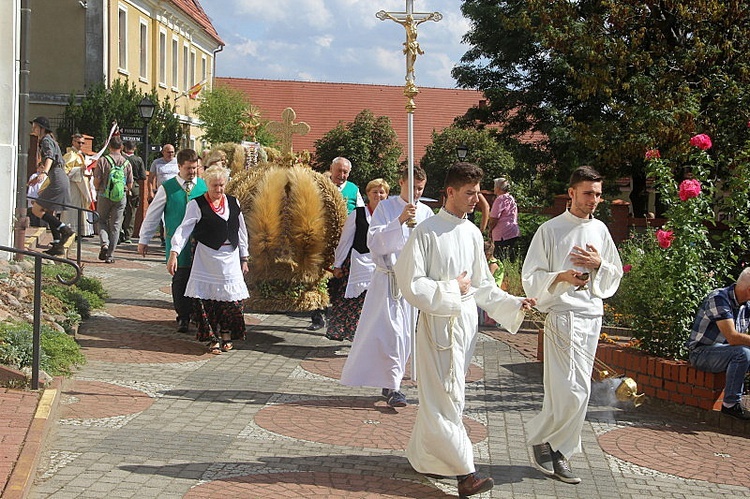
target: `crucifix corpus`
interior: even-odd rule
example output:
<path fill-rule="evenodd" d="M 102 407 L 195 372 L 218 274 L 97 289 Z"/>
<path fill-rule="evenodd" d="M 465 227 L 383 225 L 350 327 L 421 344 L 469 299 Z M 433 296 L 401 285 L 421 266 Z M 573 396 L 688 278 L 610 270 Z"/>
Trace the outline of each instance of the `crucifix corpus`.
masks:
<path fill-rule="evenodd" d="M 405 12 L 387 12 L 383 10 L 376 13 L 376 17 L 381 20 L 391 20 L 403 26 L 406 32 L 406 40 L 403 44 L 403 52 L 406 57 L 406 81 L 404 94 L 407 98 L 407 149 L 409 202 L 414 203 L 413 195 L 414 175 L 413 177 L 414 159 L 413 128 L 413 117 L 416 106 L 413 100 L 419 91 L 415 84 L 415 76 L 414 65 L 418 55 L 424 54 L 417 40 L 418 33 L 417 29 L 419 25 L 427 21 L 439 22 L 443 17 L 440 12 L 414 12 L 413 5 L 413 0 L 406 0 Z M 410 226 L 413 227 L 415 221 L 409 220 Z"/>

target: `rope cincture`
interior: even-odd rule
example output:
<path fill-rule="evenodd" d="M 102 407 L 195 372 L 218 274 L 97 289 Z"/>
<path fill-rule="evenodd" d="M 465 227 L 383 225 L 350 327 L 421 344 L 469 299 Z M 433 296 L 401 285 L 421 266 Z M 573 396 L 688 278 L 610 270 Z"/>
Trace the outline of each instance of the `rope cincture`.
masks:
<path fill-rule="evenodd" d="M 599 381 L 610 378 L 615 378 L 621 376 L 614 369 L 584 349 L 573 343 L 569 338 L 565 337 L 554 328 L 550 326 L 549 332 L 546 327 L 546 320 L 541 320 L 539 316 L 546 317 L 546 315 L 541 315 L 539 311 L 532 310 L 529 315 L 532 323 L 539 329 L 543 330 L 544 334 L 551 333 L 557 339 L 566 344 L 567 347 L 574 350 L 583 357 L 592 362 L 593 369 L 597 374 Z M 559 352 L 561 348 L 555 340 L 553 343 Z"/>

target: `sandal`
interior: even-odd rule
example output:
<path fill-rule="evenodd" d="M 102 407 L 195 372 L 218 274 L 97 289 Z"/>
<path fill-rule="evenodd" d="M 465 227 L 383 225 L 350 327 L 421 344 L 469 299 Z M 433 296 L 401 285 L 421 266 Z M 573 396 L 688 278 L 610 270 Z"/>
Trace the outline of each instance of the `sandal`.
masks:
<path fill-rule="evenodd" d="M 221 354 L 222 348 L 221 350 L 221 346 L 219 342 L 215 342 L 210 344 L 209 343 L 208 352 L 215 355 Z"/>
<path fill-rule="evenodd" d="M 227 352 L 233 349 L 233 343 L 232 345 L 231 335 L 230 335 L 226 333 L 222 333 L 222 336 L 221 349 L 223 352 Z M 225 336 L 229 336 L 226 339 Z"/>

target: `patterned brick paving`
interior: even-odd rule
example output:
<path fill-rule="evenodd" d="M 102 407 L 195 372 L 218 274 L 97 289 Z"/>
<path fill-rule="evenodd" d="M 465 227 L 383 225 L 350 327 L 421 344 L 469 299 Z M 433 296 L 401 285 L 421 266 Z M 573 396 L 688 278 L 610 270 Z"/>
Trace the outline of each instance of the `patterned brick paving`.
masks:
<path fill-rule="evenodd" d="M 353 398 L 335 400 L 330 399 L 279 404 L 265 407 L 255 417 L 255 423 L 267 430 L 287 436 L 325 444 L 375 449 L 405 450 L 416 417 L 417 407 L 412 405 L 403 408 L 393 409 L 387 406 L 384 400 Z M 464 424 L 472 442 L 477 443 L 487 438 L 487 430 L 483 424 L 468 418 L 464 418 Z"/>
<path fill-rule="evenodd" d="M 96 497 L 102 498 L 325 497 L 356 498 L 455 497 L 455 480 L 431 482 L 411 469 L 403 453 L 417 410 L 412 389 L 407 392 L 412 405 L 398 410 L 389 409 L 382 398 L 369 397 L 373 389 L 342 387 L 336 382 L 345 358 L 331 355 L 330 343 L 319 333 L 306 332 L 309 317 L 281 315 L 248 316 L 248 324 L 254 324 L 255 338 L 228 355 L 211 356 L 189 335 L 175 333 L 166 271 L 158 248 L 145 260 L 134 254 L 134 245 L 117 250 L 115 265 L 98 264 L 96 241 L 86 240 L 84 251 L 87 272 L 102 279 L 111 295 L 105 314 L 94 315 L 78 334 L 89 362 L 67 385 L 61 399 L 61 418 L 85 418 L 102 423 L 87 425 L 58 424 L 48 441 L 29 499 Z M 694 423 L 689 415 L 648 406 L 637 410 L 592 404 L 582 435 L 584 452 L 571 460 L 584 482 L 575 487 L 542 476 L 530 466 L 523 423 L 539 411 L 542 397 L 540 364 L 530 361 L 536 349 L 536 332 L 510 335 L 490 326 L 481 328 L 490 338 L 479 342 L 467 389 L 467 416 L 463 419 L 474 445 L 476 465 L 496 478 L 495 490 L 480 497 L 571 498 L 707 497 L 748 496 L 750 463 L 747 459 L 747 439 Z M 15 416 L 19 422 L 30 419 L 35 400 L 7 399 L 15 393 L 0 391 L 0 427 Z M 2 441 L 1 458 L 15 442 Z M 14 406 L 30 408 L 23 413 L 4 412 Z M 114 416 L 123 416 L 116 424 L 106 424 Z"/>
<path fill-rule="evenodd" d="M 93 360 L 120 363 L 174 363 L 204 360 L 211 357 L 207 352 L 205 346 L 198 342 L 165 337 L 149 333 L 138 332 L 140 328 L 137 323 L 133 323 L 131 330 L 125 333 L 114 334 L 110 332 L 88 332 L 79 334 L 78 339 L 84 353 L 89 360 Z"/>
<path fill-rule="evenodd" d="M 311 373 L 338 380 L 340 376 L 347 357 L 334 357 L 326 358 L 318 357 L 305 360 L 299 364 L 302 368 Z M 471 363 L 466 379 L 467 382 L 475 382 L 481 380 L 484 376 L 483 368 Z M 409 387 L 416 387 L 416 383 L 411 378 L 411 360 L 408 361 L 404 378 L 402 382 L 402 386 Z"/>
<path fill-rule="evenodd" d="M 89 419 L 104 418 L 138 413 L 150 407 L 153 403 L 153 399 L 144 393 L 139 391 L 103 382 L 75 380 L 66 388 L 61 408 L 61 419 Z"/>
<path fill-rule="evenodd" d="M 717 433 L 703 427 L 693 426 L 668 425 L 659 427 L 640 427 L 616 429 L 606 433 L 598 439 L 603 450 L 622 459 L 641 466 L 684 478 L 734 485 L 750 487 L 750 474 L 748 474 L 748 437 Z"/>
<path fill-rule="evenodd" d="M 377 498 L 387 499 L 406 498 L 424 499 L 455 497 L 446 494 L 434 487 L 418 483 L 395 480 L 372 476 L 348 474 L 299 472 L 301 473 L 280 473 L 244 476 L 215 481 L 195 487 L 182 497 L 186 499 L 207 499 L 221 497 L 250 498 Z"/>

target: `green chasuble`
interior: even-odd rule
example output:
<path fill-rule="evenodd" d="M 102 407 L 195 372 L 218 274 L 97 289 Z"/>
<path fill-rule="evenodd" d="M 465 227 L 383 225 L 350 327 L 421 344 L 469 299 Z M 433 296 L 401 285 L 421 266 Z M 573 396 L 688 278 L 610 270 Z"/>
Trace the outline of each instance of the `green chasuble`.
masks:
<path fill-rule="evenodd" d="M 183 189 L 176 178 L 169 179 L 162 184 L 166 194 L 166 203 L 164 211 L 164 218 L 166 250 L 166 257 L 169 257 L 171 245 L 171 239 L 184 217 L 188 201 L 207 193 L 207 186 L 203 179 L 197 177 L 192 181 L 196 183 L 189 194 Z M 192 253 L 191 245 L 187 244 L 178 257 L 178 267 L 191 267 Z"/>
<path fill-rule="evenodd" d="M 344 199 L 347 204 L 347 213 L 351 213 L 356 207 L 357 199 L 358 187 L 354 184 L 352 182 L 346 181 L 345 185 L 341 192 Z"/>

